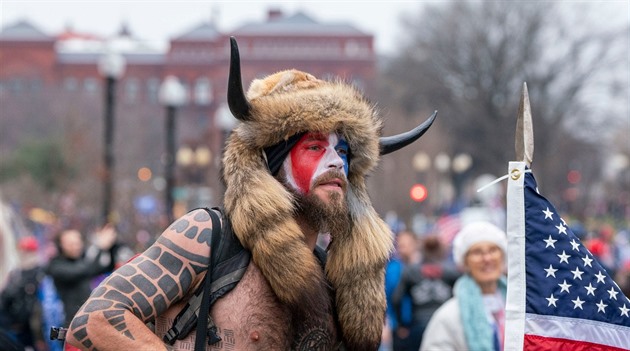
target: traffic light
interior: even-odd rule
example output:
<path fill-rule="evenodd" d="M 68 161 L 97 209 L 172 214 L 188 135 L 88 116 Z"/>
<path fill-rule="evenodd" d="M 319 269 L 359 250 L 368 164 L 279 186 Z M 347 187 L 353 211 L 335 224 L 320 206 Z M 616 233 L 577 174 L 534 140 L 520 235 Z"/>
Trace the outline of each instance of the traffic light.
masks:
<path fill-rule="evenodd" d="M 428 194 L 426 187 L 422 184 L 417 183 L 413 185 L 410 190 L 410 196 L 413 201 L 420 202 L 424 201 L 427 198 Z"/>
<path fill-rule="evenodd" d="M 574 185 L 579 183 L 581 179 L 581 173 L 577 170 L 570 170 L 567 174 L 567 179 L 570 184 L 574 184 Z"/>

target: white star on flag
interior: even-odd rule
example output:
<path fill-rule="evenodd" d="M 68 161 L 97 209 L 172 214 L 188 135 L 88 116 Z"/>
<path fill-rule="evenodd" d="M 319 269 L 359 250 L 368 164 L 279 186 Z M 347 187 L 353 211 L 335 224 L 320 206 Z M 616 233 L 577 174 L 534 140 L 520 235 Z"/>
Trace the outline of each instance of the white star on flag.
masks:
<path fill-rule="evenodd" d="M 546 245 L 545 249 L 546 248 L 550 246 L 553 248 L 555 248 L 555 247 L 554 243 L 558 241 L 556 240 L 554 240 L 549 234 L 549 238 L 545 240 Z"/>
<path fill-rule="evenodd" d="M 561 287 L 561 292 L 566 291 L 568 293 L 570 292 L 569 289 L 572 285 L 567 283 L 565 279 L 562 284 L 559 284 L 557 285 Z"/>
<path fill-rule="evenodd" d="M 583 258 L 582 259 L 584 263 L 584 267 L 586 267 L 587 266 L 592 268 L 592 261 L 594 260 L 587 256 L 586 256 Z M 603 283 L 603 278 L 606 276 L 602 276 L 602 281 Z M 599 281 L 599 275 L 598 277 L 598 283 Z M 600 273 L 601 275 L 601 272 Z"/>
<path fill-rule="evenodd" d="M 616 297 L 618 293 L 617 290 L 616 292 L 612 286 L 611 289 L 607 291 L 609 293 L 610 297 L 610 299 L 614 299 L 617 300 L 617 297 Z"/>
<path fill-rule="evenodd" d="M 555 272 L 559 269 L 554 269 L 551 264 L 550 264 L 549 268 L 546 268 L 545 270 L 547 273 L 546 277 L 553 276 L 555 279 Z"/>
<path fill-rule="evenodd" d="M 597 278 L 597 282 L 600 283 L 604 283 L 604 280 L 606 276 L 601 273 L 603 272 L 599 271 L 595 276 Z"/>
<path fill-rule="evenodd" d="M 560 263 L 565 262 L 568 264 L 569 263 L 568 260 L 571 256 L 566 254 L 564 250 L 563 249 L 562 254 L 561 254 L 556 255 L 560 258 Z"/>
<path fill-rule="evenodd" d="M 571 300 L 574 304 L 574 309 L 579 308 L 583 310 L 582 304 L 586 301 L 581 301 L 579 297 L 579 295 L 575 300 Z"/>
<path fill-rule="evenodd" d="M 598 288 L 593 287 L 591 283 L 589 283 L 589 285 L 584 288 L 587 290 L 587 296 L 590 295 L 596 296 L 595 295 L 595 290 Z"/>
<path fill-rule="evenodd" d="M 566 228 L 563 223 L 555 227 L 558 229 L 558 234 L 563 234 L 567 235 Z"/>
<path fill-rule="evenodd" d="M 553 219 L 552 216 L 553 216 L 553 212 L 549 210 L 548 206 L 545 211 L 544 209 L 543 212 L 545 215 L 545 219 Z"/>
<path fill-rule="evenodd" d="M 573 239 L 570 243 L 572 247 L 572 250 L 577 251 L 579 251 L 579 248 L 580 244 Z"/>
<path fill-rule="evenodd" d="M 608 305 L 603 303 L 603 300 L 599 300 L 601 301 L 597 304 L 596 305 L 598 308 L 598 312 L 602 312 L 605 313 L 605 309 Z"/>
<path fill-rule="evenodd" d="M 619 308 L 621 311 L 621 315 L 624 316 L 629 317 L 628 311 L 629 313 L 630 309 L 626 308 L 626 306 L 624 303 L 623 307 L 619 307 Z"/>
<path fill-rule="evenodd" d="M 555 302 L 559 300 L 552 295 L 554 294 L 551 294 L 549 298 L 545 298 L 549 301 L 548 306 L 554 305 L 552 306 L 557 307 Z"/>
<path fill-rule="evenodd" d="M 573 272 L 573 279 L 578 279 L 582 280 L 582 274 L 585 272 L 580 271 L 578 267 L 576 267 L 574 271 L 571 271 L 572 274 Z"/>

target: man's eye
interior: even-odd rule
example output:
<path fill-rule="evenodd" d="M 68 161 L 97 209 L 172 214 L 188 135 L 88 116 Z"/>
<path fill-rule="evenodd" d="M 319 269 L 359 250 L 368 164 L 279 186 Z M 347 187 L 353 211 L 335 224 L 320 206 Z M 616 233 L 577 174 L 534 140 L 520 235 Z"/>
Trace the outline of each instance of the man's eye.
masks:
<path fill-rule="evenodd" d="M 348 154 L 348 150 L 344 148 L 339 148 L 338 147 L 337 152 L 339 155 L 343 155 L 344 156 Z"/>
<path fill-rule="evenodd" d="M 321 150 L 321 147 L 318 145 L 310 145 L 308 148 L 308 150 L 316 151 Z"/>

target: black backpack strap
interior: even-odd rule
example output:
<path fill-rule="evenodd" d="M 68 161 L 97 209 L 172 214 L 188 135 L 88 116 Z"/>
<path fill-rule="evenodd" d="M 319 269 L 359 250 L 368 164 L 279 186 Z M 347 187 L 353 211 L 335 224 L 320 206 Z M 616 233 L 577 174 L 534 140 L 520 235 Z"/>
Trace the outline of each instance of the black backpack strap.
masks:
<path fill-rule="evenodd" d="M 232 230 L 230 221 L 226 218 L 223 218 L 223 230 L 217 252 L 213 262 L 212 280 L 210 300 L 210 305 L 214 304 L 216 300 L 234 288 L 241 279 L 245 272 L 249 264 L 251 257 L 251 253 L 244 248 Z"/>
<path fill-rule="evenodd" d="M 205 209 L 210 215 L 212 222 L 211 245 L 210 260 L 204 284 L 203 295 L 199 309 L 201 318 L 198 318 L 196 332 L 195 351 L 201 351 L 206 349 L 206 340 L 208 329 L 209 320 L 211 317 L 209 313 L 210 299 L 209 300 L 212 279 L 208 279 L 209 274 L 211 276 L 213 272 L 213 263 L 218 251 L 222 228 L 221 227 L 221 222 L 216 212 L 217 211 Z M 208 318 L 203 318 L 205 313 Z M 212 326 L 215 328 L 214 332 L 216 332 L 216 327 Z M 213 342 L 213 343 L 220 340 L 220 339 Z"/>
<path fill-rule="evenodd" d="M 316 245 L 314 250 L 313 252 L 316 257 L 318 260 L 323 270 L 325 270 L 325 267 L 327 258 L 327 254 L 326 250 L 317 245 Z"/>

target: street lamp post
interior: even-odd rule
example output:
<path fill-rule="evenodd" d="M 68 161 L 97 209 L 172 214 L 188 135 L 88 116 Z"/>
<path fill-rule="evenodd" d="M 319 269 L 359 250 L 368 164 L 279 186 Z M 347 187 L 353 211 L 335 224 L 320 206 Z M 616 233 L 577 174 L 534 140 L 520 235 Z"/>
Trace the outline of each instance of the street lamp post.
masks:
<path fill-rule="evenodd" d="M 414 169 L 416 176 L 415 184 L 412 185 L 410 192 L 411 199 L 416 202 L 412 219 L 412 230 L 417 233 L 423 232 L 426 228 L 426 217 L 422 212 L 422 203 L 429 199 L 429 195 L 430 193 L 426 184 L 425 183 L 426 179 L 424 177 L 425 173 L 431 168 L 431 160 L 429 155 L 423 151 L 419 151 L 414 154 L 412 161 L 412 168 Z M 427 209 L 427 205 L 424 205 L 426 214 Z M 430 212 L 430 205 L 428 205 L 429 214 Z"/>
<path fill-rule="evenodd" d="M 125 67 L 125 61 L 122 55 L 113 51 L 107 51 L 100 59 L 98 65 L 99 74 L 105 78 L 106 87 L 105 92 L 104 137 L 104 147 L 103 154 L 104 164 L 103 187 L 103 199 L 102 220 L 104 224 L 110 222 L 110 218 L 112 203 L 113 175 L 114 161 L 113 145 L 115 122 L 115 118 L 114 114 L 115 106 L 115 89 L 116 81 L 123 75 Z"/>
<path fill-rule="evenodd" d="M 187 208 L 194 208 L 204 206 L 211 200 L 211 193 L 210 188 L 205 186 L 205 175 L 213 157 L 212 153 L 206 145 L 199 145 L 193 148 L 186 145 L 178 149 L 176 157 L 176 163 L 183 175 L 182 180 L 184 185 Z"/>
<path fill-rule="evenodd" d="M 465 153 L 460 153 L 453 158 L 452 163 L 452 169 L 454 173 L 455 197 L 455 201 L 461 200 L 463 189 L 466 179 L 468 170 L 470 170 L 473 164 L 473 159 L 469 154 Z"/>
<path fill-rule="evenodd" d="M 176 109 L 184 104 L 186 100 L 186 93 L 184 88 L 177 78 L 173 76 L 167 76 L 160 87 L 159 96 L 160 101 L 166 108 L 166 122 L 165 126 L 166 132 L 166 151 L 164 160 L 165 162 L 165 180 L 166 184 L 165 193 L 165 209 L 167 217 L 169 223 L 173 222 L 173 209 L 174 203 L 173 196 L 173 192 L 175 180 L 175 155 L 176 143 L 175 139 L 176 131 L 175 117 L 176 113 Z"/>

